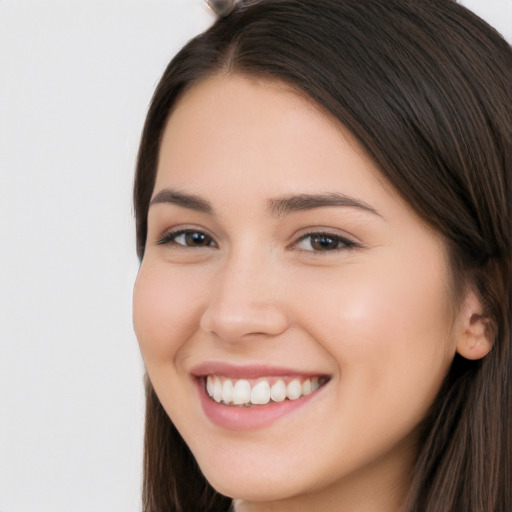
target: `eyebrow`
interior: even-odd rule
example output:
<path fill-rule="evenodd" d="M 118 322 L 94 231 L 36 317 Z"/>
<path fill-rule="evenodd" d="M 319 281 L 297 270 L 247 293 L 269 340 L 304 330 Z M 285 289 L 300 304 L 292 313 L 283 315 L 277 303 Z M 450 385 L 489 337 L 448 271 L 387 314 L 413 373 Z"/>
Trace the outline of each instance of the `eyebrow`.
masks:
<path fill-rule="evenodd" d="M 268 208 L 273 215 L 279 217 L 301 211 L 305 211 L 323 207 L 348 207 L 357 208 L 374 214 L 378 216 L 383 217 L 380 213 L 366 202 L 338 193 L 322 193 L 320 194 L 303 194 L 293 195 L 270 199 L 268 201 Z M 156 204 L 173 204 L 185 208 L 209 214 L 214 214 L 214 209 L 209 201 L 199 196 L 170 189 L 163 189 L 154 196 L 150 202 L 150 206 Z"/>
<path fill-rule="evenodd" d="M 212 214 L 213 210 L 212 206 L 210 202 L 198 196 L 184 193 L 175 190 L 167 189 L 163 189 L 154 196 L 151 200 L 149 206 L 156 204 L 173 204 L 185 208 L 194 210 L 205 213 Z"/>
<path fill-rule="evenodd" d="M 368 203 L 340 193 L 326 193 L 322 194 L 303 194 L 287 196 L 269 200 L 269 208 L 274 215 L 279 216 L 283 216 L 291 213 L 323 207 L 329 207 L 333 206 L 340 207 L 348 207 L 357 208 L 374 214 L 382 217 L 382 215 Z"/>

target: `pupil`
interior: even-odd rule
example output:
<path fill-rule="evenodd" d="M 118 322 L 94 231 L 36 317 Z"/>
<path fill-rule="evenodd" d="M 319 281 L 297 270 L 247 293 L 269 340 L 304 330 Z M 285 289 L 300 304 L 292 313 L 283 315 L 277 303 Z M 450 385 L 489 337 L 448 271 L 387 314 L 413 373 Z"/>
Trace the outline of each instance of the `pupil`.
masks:
<path fill-rule="evenodd" d="M 192 233 L 187 233 L 186 236 L 187 245 L 191 245 L 200 246 L 207 245 L 207 238 L 205 234 L 196 232 L 190 232 Z"/>
<path fill-rule="evenodd" d="M 313 238 L 312 243 L 312 247 L 316 250 L 320 250 L 337 249 L 337 241 L 329 236 L 318 236 Z"/>

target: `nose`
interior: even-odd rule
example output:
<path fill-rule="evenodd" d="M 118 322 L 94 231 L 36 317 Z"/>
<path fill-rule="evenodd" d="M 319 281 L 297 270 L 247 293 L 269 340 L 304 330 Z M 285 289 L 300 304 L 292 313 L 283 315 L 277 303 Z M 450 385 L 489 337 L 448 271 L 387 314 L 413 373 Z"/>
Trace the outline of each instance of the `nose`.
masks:
<path fill-rule="evenodd" d="M 237 259 L 233 258 L 220 269 L 216 273 L 209 282 L 208 302 L 201 317 L 200 325 L 202 329 L 229 343 L 236 343 L 251 338 L 255 335 L 273 337 L 283 333 L 288 327 L 289 321 L 282 298 L 282 285 L 278 275 L 277 269 L 271 269 L 272 265 L 265 265 L 261 258 L 257 264 L 254 259 L 241 257 Z"/>

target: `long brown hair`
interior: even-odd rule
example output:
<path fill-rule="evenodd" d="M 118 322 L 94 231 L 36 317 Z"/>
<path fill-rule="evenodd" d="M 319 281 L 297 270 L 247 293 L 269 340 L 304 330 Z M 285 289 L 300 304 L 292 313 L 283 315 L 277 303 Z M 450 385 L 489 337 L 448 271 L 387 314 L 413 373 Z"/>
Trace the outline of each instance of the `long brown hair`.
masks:
<path fill-rule="evenodd" d="M 335 116 L 358 139 L 386 178 L 421 217 L 443 236 L 450 251 L 456 293 L 470 286 L 478 293 L 495 347 L 481 361 L 470 361 L 457 356 L 422 428 L 423 434 L 404 511 L 414 512 L 505 512 L 512 509 L 511 334 L 511 118 L 512 50 L 500 35 L 478 17 L 450 0 L 246 0 L 228 16 L 217 21 L 208 31 L 189 42 L 170 63 L 156 89 L 146 120 L 139 151 L 134 190 L 138 256 L 143 259 L 146 238 L 148 205 L 154 186 L 161 136 L 173 106 L 185 90 L 214 73 L 235 73 L 283 81 Z M 150 381 L 146 379 L 147 398 L 143 496 L 144 512 L 217 512 L 229 510 L 230 500 L 217 494 L 204 478 L 193 457 L 156 397 Z"/>

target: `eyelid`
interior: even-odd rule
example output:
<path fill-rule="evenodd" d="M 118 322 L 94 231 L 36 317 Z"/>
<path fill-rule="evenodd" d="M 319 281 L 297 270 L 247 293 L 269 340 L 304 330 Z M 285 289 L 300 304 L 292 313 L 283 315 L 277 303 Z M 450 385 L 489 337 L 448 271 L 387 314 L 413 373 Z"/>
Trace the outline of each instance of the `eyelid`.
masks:
<path fill-rule="evenodd" d="M 354 239 L 354 238 L 344 233 L 340 233 L 333 229 L 319 228 L 314 228 L 302 233 L 298 236 L 296 236 L 293 242 L 288 247 L 291 249 L 296 248 L 298 244 L 307 238 L 316 236 L 319 237 L 324 236 L 342 243 L 342 246 L 334 249 L 317 250 L 311 249 L 297 249 L 302 252 L 318 254 L 333 253 L 359 248 L 363 245 Z"/>
<path fill-rule="evenodd" d="M 169 228 L 164 231 L 162 235 L 160 235 L 156 242 L 156 245 L 164 245 L 171 244 L 179 248 L 188 249 L 200 249 L 204 247 L 215 247 L 219 247 L 213 236 L 206 229 L 198 227 L 192 226 L 178 226 L 173 228 Z M 213 243 L 213 245 L 203 246 L 203 247 L 199 246 L 196 247 L 180 244 L 172 240 L 179 236 L 187 233 L 199 233 L 203 234 L 210 239 Z"/>

